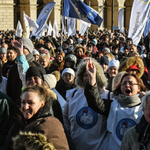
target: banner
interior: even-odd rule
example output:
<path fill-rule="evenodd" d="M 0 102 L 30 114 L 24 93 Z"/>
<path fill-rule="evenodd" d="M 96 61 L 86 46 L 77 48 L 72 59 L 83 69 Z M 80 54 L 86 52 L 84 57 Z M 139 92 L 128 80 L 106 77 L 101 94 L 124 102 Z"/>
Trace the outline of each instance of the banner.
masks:
<path fill-rule="evenodd" d="M 54 19 L 53 30 L 54 37 L 58 37 L 58 28 L 57 24 L 56 19 Z"/>
<path fill-rule="evenodd" d="M 124 8 L 123 8 L 119 10 L 118 15 L 118 20 L 120 29 L 120 33 L 121 31 L 123 34 L 124 30 Z"/>
<path fill-rule="evenodd" d="M 149 16 L 150 9 L 149 0 L 134 0 L 132 7 L 131 15 L 130 20 L 129 30 L 128 37 L 133 39 L 133 44 L 138 45 L 139 42 L 144 31 L 146 24 L 147 21 Z"/>
<path fill-rule="evenodd" d="M 40 13 L 36 22 L 39 26 L 38 30 L 37 28 L 34 28 L 32 32 L 32 36 L 37 36 L 43 29 L 50 15 L 55 4 L 55 2 L 51 2 L 46 5 L 45 6 Z"/>
<path fill-rule="evenodd" d="M 72 18 L 74 18 L 85 21 L 86 22 L 98 25 L 100 27 L 101 24 L 103 20 L 94 9 L 86 5 L 85 3 L 80 0 L 64 0 L 64 4 L 63 15 L 64 16 Z"/>
<path fill-rule="evenodd" d="M 86 22 L 82 21 L 81 20 L 80 30 L 79 31 L 79 35 L 80 33 L 82 37 L 83 36 L 87 29 L 87 28 L 91 26 L 92 25 Z"/>
<path fill-rule="evenodd" d="M 52 33 L 53 29 L 50 21 L 49 20 L 49 24 L 47 36 L 52 36 Z"/>
<path fill-rule="evenodd" d="M 62 15 L 61 19 L 62 27 L 62 34 L 63 32 L 65 36 L 66 34 L 66 29 L 64 25 L 64 17 Z"/>
<path fill-rule="evenodd" d="M 37 23 L 34 21 L 28 16 L 23 12 L 24 20 L 24 25 L 25 31 L 23 32 L 26 32 L 26 38 L 29 38 L 30 34 L 30 27 L 38 28 L 39 27 Z M 25 38 L 25 37 L 24 36 L 24 38 Z"/>
<path fill-rule="evenodd" d="M 22 36 L 23 29 L 22 28 L 20 21 L 18 20 L 17 26 L 15 34 L 16 36 L 21 38 Z"/>
<path fill-rule="evenodd" d="M 69 18 L 68 16 L 67 21 L 67 25 L 68 37 L 71 36 L 75 35 L 76 33 L 75 21 L 77 21 L 73 18 Z"/>

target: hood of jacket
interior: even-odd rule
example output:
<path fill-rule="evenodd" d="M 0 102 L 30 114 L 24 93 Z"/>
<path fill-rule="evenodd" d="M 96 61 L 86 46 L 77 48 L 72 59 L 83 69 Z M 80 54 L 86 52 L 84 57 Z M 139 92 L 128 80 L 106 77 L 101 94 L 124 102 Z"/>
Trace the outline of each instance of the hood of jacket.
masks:
<path fill-rule="evenodd" d="M 103 70 L 101 66 L 94 58 L 87 57 L 83 59 L 82 59 L 77 68 L 75 83 L 78 88 L 84 88 L 83 77 L 83 75 L 86 70 L 86 64 L 87 60 L 91 59 L 91 62 L 93 62 L 96 68 L 96 77 L 97 85 L 99 88 L 103 88 L 107 86 L 107 80 L 104 74 Z"/>
<path fill-rule="evenodd" d="M 133 56 L 135 57 L 130 57 L 121 63 L 120 68 L 119 66 L 118 72 L 127 71 L 128 68 L 134 65 L 136 65 L 139 69 L 138 73 L 137 74 L 137 75 L 139 78 L 143 75 L 144 71 L 144 64 L 142 59 L 138 56 Z"/>
<path fill-rule="evenodd" d="M 29 148 L 33 150 L 55 150 L 54 146 L 50 143 L 48 143 L 46 136 L 40 133 L 24 132 L 20 132 L 17 136 L 13 138 L 13 145 L 14 149 L 19 150 L 23 150 L 27 148 Z"/>

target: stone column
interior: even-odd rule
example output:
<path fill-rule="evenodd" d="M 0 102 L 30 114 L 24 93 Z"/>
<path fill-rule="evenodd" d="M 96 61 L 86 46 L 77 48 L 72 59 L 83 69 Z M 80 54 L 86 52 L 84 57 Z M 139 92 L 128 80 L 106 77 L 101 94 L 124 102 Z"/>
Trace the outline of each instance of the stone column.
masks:
<path fill-rule="evenodd" d="M 107 6 L 107 19 L 106 17 L 107 21 L 107 29 L 110 30 L 111 30 L 111 24 L 112 14 L 111 16 L 112 12 L 111 14 L 112 8 L 109 6 Z"/>
<path fill-rule="evenodd" d="M 5 2 L 6 3 L 2 2 L 0 4 L 0 28 L 1 30 L 14 29 L 14 5 L 13 0 L 11 0 L 9 1 L 7 3 Z"/>
<path fill-rule="evenodd" d="M 21 4 L 19 5 L 20 7 L 20 19 L 22 26 L 23 24 L 23 12 L 26 12 L 24 13 L 30 17 L 30 4 Z"/>
<path fill-rule="evenodd" d="M 126 13 L 125 24 L 125 28 L 128 29 L 129 28 L 130 18 L 131 11 L 132 7 L 130 6 L 126 6 Z"/>

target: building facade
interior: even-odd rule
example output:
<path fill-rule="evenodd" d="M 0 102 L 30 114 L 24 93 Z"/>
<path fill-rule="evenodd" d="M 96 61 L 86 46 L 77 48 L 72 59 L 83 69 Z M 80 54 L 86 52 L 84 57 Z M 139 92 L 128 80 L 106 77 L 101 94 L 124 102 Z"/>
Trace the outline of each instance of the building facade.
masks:
<path fill-rule="evenodd" d="M 0 0 L 0 30 L 15 29 L 17 25 L 18 20 L 20 20 L 22 24 L 23 22 L 23 11 L 35 21 L 37 20 L 37 17 L 42 9 L 47 3 L 52 2 L 56 2 L 56 3 L 52 12 L 49 18 L 53 26 L 54 19 L 55 17 L 59 28 L 61 28 L 60 16 L 61 17 L 62 15 L 63 5 L 63 0 Z M 109 31 L 111 29 L 112 7 L 112 0 L 82 0 L 88 5 L 89 5 L 97 11 L 99 12 L 99 15 L 103 18 L 103 22 L 100 28 L 102 29 L 106 27 Z M 130 15 L 133 2 L 133 0 L 114 0 L 114 26 L 116 27 L 120 26 L 118 24 L 118 13 L 121 8 L 125 8 L 124 15 L 124 28 L 127 29 L 129 28 Z M 77 28 L 78 30 L 80 26 L 80 22 L 78 19 L 77 21 Z M 97 26 L 92 24 L 91 29 L 97 28 Z"/>

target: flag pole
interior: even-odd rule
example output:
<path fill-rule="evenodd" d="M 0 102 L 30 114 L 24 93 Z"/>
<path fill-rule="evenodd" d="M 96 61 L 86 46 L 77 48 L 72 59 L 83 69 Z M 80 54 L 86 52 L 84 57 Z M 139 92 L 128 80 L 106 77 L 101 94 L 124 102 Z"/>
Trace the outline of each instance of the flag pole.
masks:
<path fill-rule="evenodd" d="M 87 35 L 86 46 L 88 43 L 88 27 L 87 30 Z M 89 5 L 90 7 L 91 0 L 89 0 Z"/>
<path fill-rule="evenodd" d="M 61 23 L 61 31 L 62 29 L 61 36 L 61 47 L 62 49 L 63 37 L 63 31 L 62 26 L 64 25 L 62 25 L 64 17 L 63 14 L 63 0 L 62 2 L 62 16 L 61 20 L 62 18 Z"/>

